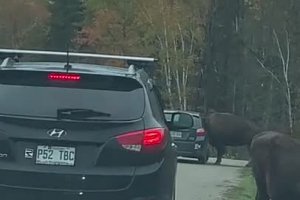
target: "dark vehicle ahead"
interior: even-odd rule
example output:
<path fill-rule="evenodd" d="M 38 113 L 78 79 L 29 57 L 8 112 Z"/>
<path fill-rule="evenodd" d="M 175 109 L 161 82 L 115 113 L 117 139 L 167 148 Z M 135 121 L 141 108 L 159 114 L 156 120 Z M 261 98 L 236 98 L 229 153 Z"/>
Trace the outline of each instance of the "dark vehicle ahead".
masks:
<path fill-rule="evenodd" d="M 172 145 L 170 135 L 164 120 L 164 115 L 155 87 L 145 71 L 131 66 L 127 69 L 96 65 L 80 64 L 21 62 L 15 62 L 9 58 L 3 61 L 0 71 L 0 194 L 1 200 L 101 200 L 175 200 L 176 151 Z M 38 54 L 38 52 L 28 52 L 24 53 Z M 81 56 L 98 56 L 88 54 Z M 54 52 L 53 55 L 62 55 Z M 79 56 L 74 54 L 68 56 Z"/>
<path fill-rule="evenodd" d="M 169 125 L 172 137 L 177 147 L 177 155 L 184 157 L 197 158 L 201 164 L 205 164 L 208 160 L 209 156 L 208 142 L 208 136 L 202 124 L 202 120 L 200 114 L 195 112 L 190 112 L 170 110 L 165 110 L 164 112 L 166 120 Z"/>

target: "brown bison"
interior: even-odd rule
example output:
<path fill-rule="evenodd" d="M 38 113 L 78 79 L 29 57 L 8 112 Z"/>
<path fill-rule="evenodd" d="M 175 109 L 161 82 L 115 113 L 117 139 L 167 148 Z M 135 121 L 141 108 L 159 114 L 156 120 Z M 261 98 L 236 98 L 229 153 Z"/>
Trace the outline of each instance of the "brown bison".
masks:
<path fill-rule="evenodd" d="M 252 159 L 252 163 L 253 173 L 256 181 L 257 189 L 256 200 L 300 200 L 300 157 L 299 159 L 300 151 L 300 142 L 284 134 L 268 131 L 270 132 L 264 132 L 259 134 L 254 137 L 251 145 L 250 152 Z"/>
<path fill-rule="evenodd" d="M 209 140 L 211 145 L 216 148 L 217 152 L 217 159 L 216 164 L 221 164 L 222 158 L 226 151 L 226 146 L 242 146 L 246 145 L 249 147 L 251 143 L 253 136 L 259 132 L 259 130 L 253 123 L 235 115 L 230 113 L 220 113 L 215 112 L 208 114 L 205 120 L 205 128 L 209 136 Z"/>

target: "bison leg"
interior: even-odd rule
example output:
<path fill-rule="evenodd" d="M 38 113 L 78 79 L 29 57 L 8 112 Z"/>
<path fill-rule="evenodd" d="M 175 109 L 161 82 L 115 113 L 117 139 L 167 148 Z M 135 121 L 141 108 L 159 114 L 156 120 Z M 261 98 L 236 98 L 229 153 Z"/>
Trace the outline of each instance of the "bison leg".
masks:
<path fill-rule="evenodd" d="M 217 159 L 215 163 L 216 165 L 220 165 L 222 160 L 222 158 L 226 151 L 226 149 L 224 145 L 218 145 L 216 146 L 217 152 Z"/>
<path fill-rule="evenodd" d="M 252 163 L 251 158 L 245 166 L 246 167 L 251 167 L 252 165 Z"/>
<path fill-rule="evenodd" d="M 268 197 L 266 185 L 264 182 L 265 181 L 260 180 L 262 179 L 260 178 L 255 177 L 257 189 L 256 196 L 255 200 L 270 200 L 269 195 Z"/>
<path fill-rule="evenodd" d="M 271 200 L 268 196 L 265 191 L 261 191 L 257 190 L 256 196 L 255 200 Z"/>
<path fill-rule="evenodd" d="M 252 165 L 252 161 L 251 156 L 248 157 L 250 157 L 248 163 L 247 162 L 246 167 L 251 167 Z M 247 146 L 248 150 L 248 153 L 250 156 L 250 145 Z"/>
<path fill-rule="evenodd" d="M 255 200 L 270 200 L 269 196 L 267 192 L 267 185 L 264 173 L 261 172 L 258 166 L 253 166 L 253 173 L 255 180 L 257 188 L 256 196 Z M 255 165 L 254 163 L 253 165 Z"/>

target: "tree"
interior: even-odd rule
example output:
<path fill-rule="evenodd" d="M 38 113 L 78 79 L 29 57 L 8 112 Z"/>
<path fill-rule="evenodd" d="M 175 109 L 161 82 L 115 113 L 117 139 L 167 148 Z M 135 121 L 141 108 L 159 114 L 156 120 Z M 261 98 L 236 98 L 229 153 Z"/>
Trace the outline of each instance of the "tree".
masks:
<path fill-rule="evenodd" d="M 181 0 L 176 0 L 172 1 L 166 0 L 142 1 L 130 0 L 119 1 L 115 0 L 109 0 L 97 1 L 91 0 L 88 7 L 94 12 L 94 16 L 88 25 L 82 31 L 77 41 L 80 48 L 92 48 L 98 51 L 103 51 L 121 54 L 150 55 L 159 58 L 159 69 L 156 74 L 159 84 L 163 86 L 165 97 L 170 108 L 176 107 L 185 110 L 189 107 L 191 101 L 196 97 L 193 93 L 198 91 L 196 83 L 200 73 L 197 70 L 203 46 L 204 30 L 201 25 L 205 19 L 205 6 L 208 1 L 200 1 L 192 0 L 188 2 Z"/>
<path fill-rule="evenodd" d="M 202 26 L 206 16 L 206 12 L 202 12 L 207 5 L 207 1 L 189 1 L 189 2 L 177 0 L 177 1 L 156 0 L 155 2 L 139 2 L 141 24 L 146 22 L 146 29 L 152 43 L 156 44 L 161 66 L 160 75 L 162 79 L 160 83 L 166 87 L 167 99 L 171 108 L 175 107 L 184 110 L 188 109 L 192 106 L 189 106 L 193 98 L 198 96 L 193 94 L 198 92 L 196 83 L 200 73 L 198 71 L 202 66 L 198 67 L 202 56 L 202 51 L 204 44 L 204 35 L 205 31 Z"/>
<path fill-rule="evenodd" d="M 299 71 L 296 67 L 299 62 L 299 57 L 296 52 L 299 51 L 299 35 L 296 26 L 299 22 L 298 12 L 299 2 L 291 0 L 286 1 L 274 0 L 268 0 L 264 1 L 256 0 L 250 0 L 244 1 L 240 0 L 230 1 L 214 0 L 212 4 L 208 36 L 207 41 L 205 77 L 205 96 L 208 108 L 209 106 L 221 111 L 232 112 L 245 116 L 258 122 L 267 129 L 272 129 L 276 126 L 289 127 L 285 129 L 292 133 L 294 129 L 294 123 L 297 117 L 297 98 L 299 91 L 296 86 L 299 82 L 297 78 Z"/>
<path fill-rule="evenodd" d="M 283 112 L 285 119 L 287 123 L 288 131 L 292 134 L 294 130 L 294 121 L 295 113 L 294 94 L 295 88 L 293 87 L 296 80 L 291 76 L 295 70 L 295 64 L 296 60 L 293 56 L 292 49 L 292 35 L 294 31 L 292 30 L 296 19 L 290 18 L 290 14 L 294 8 L 293 3 L 295 1 L 289 0 L 284 2 L 276 0 L 273 1 L 253 2 L 250 8 L 250 12 L 252 9 L 252 17 L 258 19 L 255 24 L 259 28 L 257 32 L 260 33 L 255 40 L 254 45 L 249 45 L 249 42 L 246 46 L 252 46 L 250 52 L 257 62 L 257 63 L 272 79 L 271 85 L 273 89 L 274 82 L 279 89 L 280 90 L 272 90 L 271 97 L 277 94 L 277 98 L 283 99 L 285 112 Z M 271 104 L 268 101 L 266 107 Z M 268 116 L 273 116 L 270 112 Z"/>
<path fill-rule="evenodd" d="M 204 85 L 206 107 L 213 108 L 220 111 L 234 112 L 238 112 L 238 91 L 243 84 L 245 84 L 245 80 L 241 76 L 243 69 L 242 60 L 244 55 L 239 39 L 242 30 L 240 24 L 242 16 L 242 1 L 238 0 L 229 1 L 215 0 L 211 3 L 209 22 L 207 28 L 207 40 L 206 42 L 207 46 L 205 54 L 205 65 L 203 85 Z"/>
<path fill-rule="evenodd" d="M 0 43 L 2 47 L 11 48 L 22 48 L 26 47 L 35 48 L 41 48 L 45 44 L 46 30 L 47 30 L 45 26 L 49 16 L 45 3 L 43 1 L 35 0 L 12 0 L 8 1 L 4 0 L 0 0 L 1 7 L 0 8 Z"/>
<path fill-rule="evenodd" d="M 53 50 L 60 50 L 64 51 L 72 47 L 72 41 L 76 35 L 81 29 L 84 21 L 85 11 L 85 5 L 84 1 L 80 0 L 51 0 L 48 5 L 51 16 L 49 24 L 48 47 Z"/>

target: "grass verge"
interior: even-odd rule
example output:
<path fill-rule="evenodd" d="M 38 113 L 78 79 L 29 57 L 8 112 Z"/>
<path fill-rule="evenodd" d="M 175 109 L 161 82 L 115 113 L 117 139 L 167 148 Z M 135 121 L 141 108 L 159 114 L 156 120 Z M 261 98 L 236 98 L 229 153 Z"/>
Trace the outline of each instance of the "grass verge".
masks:
<path fill-rule="evenodd" d="M 253 200 L 255 199 L 256 189 L 255 181 L 252 175 L 252 173 L 250 169 L 242 169 L 241 174 L 241 179 L 239 184 L 238 185 L 231 188 L 226 192 L 224 196 L 225 196 L 224 200 Z"/>

